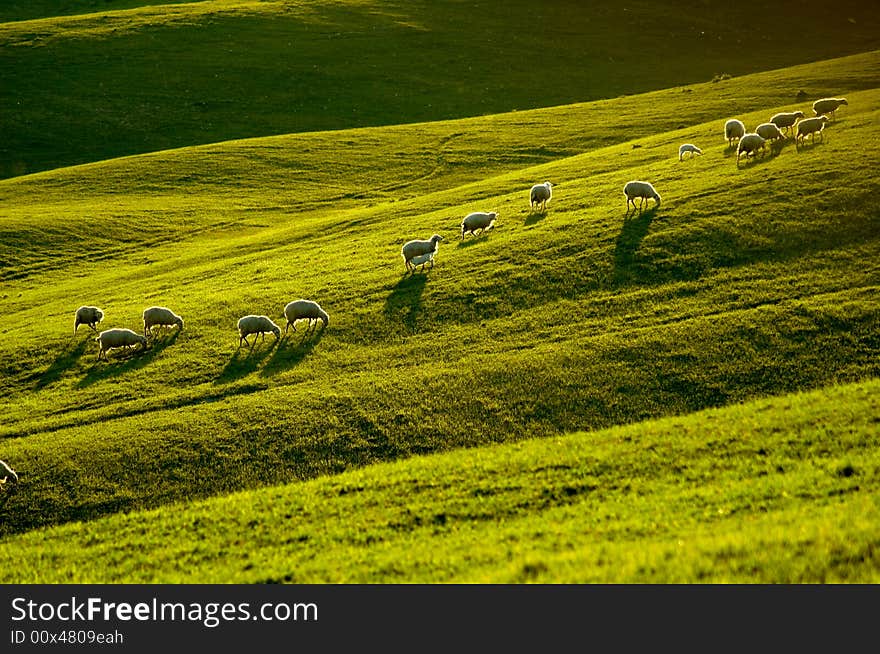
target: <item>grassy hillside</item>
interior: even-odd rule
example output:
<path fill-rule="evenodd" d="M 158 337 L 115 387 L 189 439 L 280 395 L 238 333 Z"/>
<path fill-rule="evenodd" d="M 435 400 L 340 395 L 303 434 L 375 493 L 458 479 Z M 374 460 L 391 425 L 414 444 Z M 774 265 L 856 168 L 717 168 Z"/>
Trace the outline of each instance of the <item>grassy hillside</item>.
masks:
<path fill-rule="evenodd" d="M 877 170 L 880 89 L 858 91 L 876 84 L 876 54 L 635 98 L 449 123 L 235 142 L 91 165 L 0 182 L 4 287 L 0 370 L 4 378 L 0 456 L 24 472 L 24 482 L 0 506 L 2 534 L 314 477 L 421 453 L 612 426 L 878 375 L 878 179 L 863 172 Z M 808 106 L 806 100 L 755 106 L 756 99 L 786 95 L 773 80 L 814 88 L 831 80 L 850 101 L 819 143 L 798 148 L 789 142 L 763 160 L 736 164 L 720 132 L 724 119 L 735 114 L 753 126 L 781 108 Z M 99 304 L 107 315 L 102 327 L 139 327 L 140 313 L 149 304 L 165 304 L 185 316 L 186 330 L 139 355 L 95 362 L 96 346 L 83 328 L 73 336 L 73 310 L 85 302 Z M 265 313 L 280 320 L 283 305 L 296 297 L 317 298 L 332 316 L 327 331 L 263 342 L 251 353 L 237 348 L 236 319 L 247 313 Z M 434 270 L 405 277 L 399 253 L 403 241 L 435 232 L 445 235 Z M 664 199 L 661 209 L 624 219 L 623 183 L 634 177 L 653 180 Z M 456 241 L 460 217 L 475 209 L 500 211 L 498 228 L 482 238 Z M 648 118 L 714 111 L 722 100 L 741 107 L 682 130 Z M 559 183 L 547 213 L 529 213 L 526 189 L 545 178 Z M 680 163 L 675 153 L 683 140 L 704 146 L 704 157 Z M 556 125 L 537 146 L 536 125 Z"/>
<path fill-rule="evenodd" d="M 30 533 L 0 542 L 0 579 L 4 583 L 407 583 L 470 582 L 489 583 L 877 583 L 880 579 L 880 451 L 877 447 L 880 383 L 876 380 L 765 400 L 609 430 L 493 446 L 375 466 L 342 475 L 154 511 L 129 514 Z"/>
<path fill-rule="evenodd" d="M 44 15 L 48 4 L 12 2 L 0 15 L 0 36 L 0 104 L 0 176 L 6 177 L 119 156 L 254 136 L 446 119 L 587 101 L 707 81 L 722 74 L 741 75 L 880 48 L 880 16 L 856 0 L 823 3 L 782 0 L 769 4 L 751 0 L 727 5 L 723 12 L 706 0 L 636 0 L 629 3 L 572 1 L 483 3 L 397 0 L 296 1 L 219 0 L 161 5 L 119 0 L 105 3 L 98 13 L 19 19 Z M 100 9 L 92 0 L 71 0 L 51 7 L 64 15 Z M 827 80 L 829 94 L 838 92 L 836 80 Z M 676 120 L 696 125 L 686 114 Z"/>

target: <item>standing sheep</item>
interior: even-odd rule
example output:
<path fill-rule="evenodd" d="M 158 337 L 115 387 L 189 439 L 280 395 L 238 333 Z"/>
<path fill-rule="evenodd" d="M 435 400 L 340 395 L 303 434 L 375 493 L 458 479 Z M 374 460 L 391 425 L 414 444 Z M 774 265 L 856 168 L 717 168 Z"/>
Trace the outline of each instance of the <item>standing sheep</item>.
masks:
<path fill-rule="evenodd" d="M 530 209 L 537 209 L 538 205 L 540 205 L 541 211 L 545 210 L 547 202 L 551 199 L 552 195 L 551 189 L 553 185 L 550 181 L 546 181 L 542 184 L 535 184 L 530 190 Z"/>
<path fill-rule="evenodd" d="M 461 239 L 463 240 L 466 232 L 476 236 L 476 230 L 479 229 L 480 233 L 487 231 L 493 227 L 498 215 L 497 212 L 474 212 L 467 215 L 463 220 L 461 224 Z"/>
<path fill-rule="evenodd" d="M 797 127 L 796 143 L 805 142 L 806 137 L 812 137 L 815 142 L 815 134 L 819 133 L 824 141 L 824 128 L 829 119 L 824 115 L 816 117 L 807 118 L 798 122 Z"/>
<path fill-rule="evenodd" d="M 407 271 L 414 271 L 414 267 L 411 262 L 413 258 L 430 253 L 437 253 L 439 242 L 443 240 L 442 236 L 435 234 L 428 240 L 413 240 L 408 242 L 403 245 L 401 252 L 405 262 L 405 267 Z"/>
<path fill-rule="evenodd" d="M 0 467 L 6 473 L 1 480 L 0 478 L 0 490 L 9 481 L 11 476 L 11 480 L 17 483 L 19 479 L 18 475 L 15 470 L 4 461 L 0 459 Z"/>
<path fill-rule="evenodd" d="M 183 328 L 183 319 L 167 308 L 158 306 L 146 308 L 143 313 L 144 331 L 144 335 L 148 337 L 153 335 L 152 327 L 160 327 L 174 327 L 176 324 L 181 332 Z"/>
<path fill-rule="evenodd" d="M 756 133 L 750 133 L 742 136 L 738 145 L 736 162 L 738 166 L 741 155 L 745 153 L 747 157 L 753 156 L 758 152 L 762 152 L 762 156 L 766 153 L 765 144 L 765 139 Z"/>
<path fill-rule="evenodd" d="M 679 148 L 679 161 L 683 161 L 683 154 L 690 153 L 692 158 L 697 155 L 703 155 L 702 150 L 696 146 L 690 143 L 684 143 Z"/>
<path fill-rule="evenodd" d="M 264 315 L 248 315 L 239 319 L 237 325 L 240 336 L 239 348 L 241 345 L 242 341 L 248 344 L 252 350 L 258 338 L 255 336 L 253 345 L 247 340 L 247 336 L 252 334 L 259 335 L 265 340 L 265 333 L 271 332 L 275 335 L 276 341 L 280 339 L 281 332 L 279 327 L 268 317 Z"/>
<path fill-rule="evenodd" d="M 775 123 L 767 122 L 768 123 L 763 123 L 757 126 L 755 132 L 760 136 L 767 141 L 775 141 L 778 139 L 785 139 L 784 135 L 780 129 Z"/>
<path fill-rule="evenodd" d="M 415 268 L 417 266 L 421 266 L 421 270 L 425 269 L 424 268 L 425 264 L 430 263 L 432 269 L 434 266 L 434 257 L 435 253 L 431 252 L 425 254 L 417 256 L 410 260 L 410 264 Z"/>
<path fill-rule="evenodd" d="M 80 306 L 75 313 L 75 324 L 74 333 L 76 333 L 79 325 L 84 324 L 89 326 L 93 331 L 97 332 L 96 325 L 103 320 L 104 314 L 100 308 L 93 306 Z"/>
<path fill-rule="evenodd" d="M 799 110 L 792 112 L 783 112 L 775 114 L 769 121 L 777 126 L 782 131 L 789 133 L 798 119 L 803 119 L 805 116 L 803 112 Z"/>
<path fill-rule="evenodd" d="M 730 119 L 725 124 L 724 129 L 725 137 L 728 141 L 728 145 L 732 147 L 736 141 L 745 135 L 746 131 L 744 123 L 737 119 Z"/>
<path fill-rule="evenodd" d="M 143 350 L 147 348 L 147 338 L 127 328 L 114 328 L 103 331 L 93 340 L 100 342 L 100 347 L 98 355 L 98 360 L 108 360 L 107 353 L 111 349 L 123 347 L 129 350 L 132 346 L 140 344 Z"/>
<path fill-rule="evenodd" d="M 843 105 L 848 105 L 846 98 L 823 98 L 814 102 L 812 106 L 815 116 L 827 116 L 832 119 L 837 109 Z"/>
<path fill-rule="evenodd" d="M 285 307 L 284 312 L 287 322 L 284 332 L 287 333 L 289 327 L 293 327 L 293 331 L 297 331 L 295 324 L 299 319 L 308 319 L 309 323 L 309 327 L 307 331 L 313 331 L 313 322 L 315 330 L 319 320 L 323 322 L 323 328 L 326 328 L 329 322 L 329 316 L 316 302 L 303 299 L 299 299 L 288 303 Z"/>
<path fill-rule="evenodd" d="M 639 198 L 639 210 L 641 210 L 643 205 L 650 199 L 655 199 L 655 209 L 659 207 L 662 199 L 650 182 L 638 181 L 630 181 L 625 186 L 623 191 L 627 199 L 627 214 L 631 203 L 634 211 L 636 207 L 634 199 Z"/>

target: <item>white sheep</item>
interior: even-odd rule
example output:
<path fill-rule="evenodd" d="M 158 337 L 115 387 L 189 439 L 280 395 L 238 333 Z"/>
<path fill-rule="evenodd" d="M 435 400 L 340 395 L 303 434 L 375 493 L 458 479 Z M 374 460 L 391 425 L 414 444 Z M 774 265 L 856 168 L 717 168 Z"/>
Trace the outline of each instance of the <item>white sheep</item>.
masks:
<path fill-rule="evenodd" d="M 494 223 L 498 216 L 497 212 L 472 212 L 465 217 L 461 224 L 461 239 L 463 240 L 466 232 L 476 236 L 476 230 L 480 229 L 480 233 L 487 231 L 493 227 Z"/>
<path fill-rule="evenodd" d="M 9 481 L 11 476 L 11 481 L 18 482 L 19 478 L 15 470 L 4 461 L 0 459 L 0 466 L 6 473 L 2 479 L 0 479 L 0 490 Z"/>
<path fill-rule="evenodd" d="M 408 271 L 414 270 L 411 260 L 416 257 L 430 253 L 436 253 L 437 251 L 439 242 L 443 240 L 443 237 L 435 233 L 429 240 L 413 240 L 408 242 L 403 245 L 401 252 L 405 262 L 405 266 Z"/>
<path fill-rule="evenodd" d="M 252 350 L 258 338 L 255 336 L 253 345 L 247 340 L 247 336 L 254 334 L 261 336 L 265 341 L 265 333 L 272 333 L 276 336 L 276 341 L 280 339 L 281 332 L 280 327 L 273 322 L 270 318 L 264 315 L 248 315 L 239 319 L 237 325 L 240 336 L 239 348 L 241 345 L 242 341 L 248 344 Z"/>
<path fill-rule="evenodd" d="M 634 199 L 639 198 L 639 209 L 641 210 L 643 205 L 650 199 L 655 199 L 655 209 L 660 206 L 661 201 L 661 197 L 650 182 L 640 181 L 630 181 L 624 187 L 623 191 L 627 199 L 627 214 L 631 203 L 634 211 L 636 207 Z"/>
<path fill-rule="evenodd" d="M 329 315 L 315 302 L 310 300 L 298 299 L 287 304 L 284 309 L 284 315 L 287 320 L 287 324 L 284 331 L 286 335 L 289 327 L 293 327 L 293 331 L 297 331 L 295 324 L 299 319 L 308 319 L 309 323 L 309 331 L 313 330 L 313 320 L 315 329 L 319 320 L 323 322 L 323 327 L 326 328 L 329 322 Z"/>
<path fill-rule="evenodd" d="M 689 143 L 684 143 L 679 148 L 679 161 L 683 161 L 683 154 L 690 153 L 692 158 L 697 155 L 703 155 L 702 150 L 693 144 Z"/>
<path fill-rule="evenodd" d="M 724 129 L 725 137 L 728 141 L 728 145 L 731 146 L 739 139 L 745 135 L 746 131 L 744 123 L 737 119 L 730 119 L 725 124 Z"/>
<path fill-rule="evenodd" d="M 100 308 L 93 306 L 81 306 L 76 310 L 75 317 L 75 325 L 74 332 L 76 333 L 79 325 L 84 324 L 89 326 L 93 331 L 97 332 L 96 325 L 103 320 L 104 314 Z"/>
<path fill-rule="evenodd" d="M 815 115 L 820 116 L 824 115 L 832 118 L 838 108 L 843 105 L 848 105 L 846 98 L 822 98 L 814 102 L 812 106 Z"/>
<path fill-rule="evenodd" d="M 739 163 L 741 155 L 745 153 L 747 157 L 754 156 L 757 152 L 761 152 L 762 156 L 766 153 L 765 144 L 765 139 L 756 133 L 749 133 L 742 136 L 738 145 L 736 162 Z"/>
<path fill-rule="evenodd" d="M 785 137 L 781 130 L 775 123 L 768 122 L 760 124 L 756 127 L 755 132 L 760 136 L 767 141 L 775 141 L 778 139 L 784 139 Z"/>
<path fill-rule="evenodd" d="M 537 184 L 531 187 L 530 192 L 530 209 L 537 209 L 539 204 L 542 211 L 546 208 L 547 202 L 551 199 L 552 195 L 551 189 L 553 185 L 550 181 L 546 181 L 542 184 Z"/>
<path fill-rule="evenodd" d="M 144 335 L 148 337 L 154 334 L 152 330 L 153 326 L 160 327 L 172 327 L 177 325 L 181 331 L 184 325 L 182 318 L 166 307 L 154 306 L 145 309 L 143 313 L 144 331 Z"/>
<path fill-rule="evenodd" d="M 417 266 L 421 265 L 421 269 L 424 269 L 424 264 L 430 263 L 432 269 L 434 266 L 434 261 L 435 252 L 430 252 L 425 254 L 417 256 L 410 260 L 411 265 L 415 268 Z"/>
<path fill-rule="evenodd" d="M 815 134 L 819 133 L 824 141 L 824 128 L 829 119 L 824 115 L 807 118 L 798 122 L 796 139 L 797 143 L 804 141 L 808 137 L 812 137 L 815 142 Z"/>
<path fill-rule="evenodd" d="M 799 119 L 803 119 L 805 116 L 803 112 L 799 110 L 792 112 L 780 112 L 771 117 L 770 122 L 776 125 L 782 131 L 788 133 L 797 121 Z"/>
<path fill-rule="evenodd" d="M 111 349 L 124 347 L 128 349 L 135 345 L 140 344 L 143 350 L 147 348 L 147 338 L 127 328 L 113 328 L 101 332 L 94 340 L 100 342 L 100 349 L 98 355 L 98 359 L 108 360 L 107 353 Z"/>

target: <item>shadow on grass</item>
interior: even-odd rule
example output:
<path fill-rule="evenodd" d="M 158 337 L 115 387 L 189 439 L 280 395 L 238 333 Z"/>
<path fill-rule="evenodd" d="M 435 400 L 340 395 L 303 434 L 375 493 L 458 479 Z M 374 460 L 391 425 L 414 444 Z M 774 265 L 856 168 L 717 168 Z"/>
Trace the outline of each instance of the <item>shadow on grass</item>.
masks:
<path fill-rule="evenodd" d="M 64 372 L 74 366 L 79 359 L 83 354 L 90 343 L 94 344 L 93 337 L 91 334 L 87 339 L 81 340 L 76 343 L 65 348 L 39 377 L 35 385 L 35 390 L 39 390 L 60 379 Z"/>
<path fill-rule="evenodd" d="M 812 136 L 808 141 L 806 138 L 802 141 L 796 141 L 795 144 L 796 152 L 799 153 L 806 151 L 811 151 L 815 148 L 819 146 L 824 144 L 824 137 L 820 136 L 819 140 L 816 142 Z"/>
<path fill-rule="evenodd" d="M 384 311 L 385 315 L 391 320 L 401 320 L 409 329 L 414 329 L 416 319 L 421 309 L 421 299 L 427 280 L 427 274 L 413 273 L 402 278 L 394 287 L 386 300 Z"/>
<path fill-rule="evenodd" d="M 99 381 L 119 375 L 129 371 L 141 368 L 154 359 L 156 355 L 172 342 L 155 344 L 147 349 L 143 349 L 139 346 L 129 351 L 122 349 L 114 349 L 107 353 L 108 361 L 97 360 L 97 354 L 93 365 L 82 379 L 78 382 L 77 387 L 82 388 Z"/>
<path fill-rule="evenodd" d="M 466 236 L 465 239 L 461 240 L 457 243 L 457 248 L 465 248 L 487 241 L 489 232 L 484 232 L 478 235 L 470 237 Z"/>
<path fill-rule="evenodd" d="M 547 209 L 542 210 L 530 210 L 524 222 L 524 226 L 529 226 L 537 223 L 544 219 L 547 215 Z"/>
<path fill-rule="evenodd" d="M 297 365 L 307 357 L 322 339 L 324 330 L 321 326 L 310 332 L 306 330 L 285 335 L 267 363 L 260 372 L 261 376 L 270 376 Z"/>
<path fill-rule="evenodd" d="M 273 334 L 267 347 L 264 343 L 265 338 L 257 337 L 257 341 L 252 348 L 244 344 L 236 350 L 214 383 L 227 383 L 241 378 L 257 370 L 265 359 L 280 346 L 281 339 L 276 340 Z"/>
<path fill-rule="evenodd" d="M 614 278 L 617 283 L 628 281 L 634 272 L 635 255 L 641 242 L 647 233 L 657 210 L 656 206 L 641 212 L 631 210 L 626 214 L 622 228 L 616 242 L 614 256 Z"/>

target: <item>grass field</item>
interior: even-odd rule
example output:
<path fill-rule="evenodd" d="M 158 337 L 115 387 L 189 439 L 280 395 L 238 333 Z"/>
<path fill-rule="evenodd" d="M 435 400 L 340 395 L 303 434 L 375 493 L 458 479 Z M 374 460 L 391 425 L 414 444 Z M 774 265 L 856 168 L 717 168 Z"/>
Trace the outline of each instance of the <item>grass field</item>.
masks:
<path fill-rule="evenodd" d="M 877 384 L 880 343 L 880 216 L 876 209 L 880 99 L 880 50 L 850 56 L 697 83 L 618 97 L 606 74 L 601 89 L 607 99 L 485 115 L 479 103 L 465 103 L 473 117 L 420 122 L 421 113 L 403 111 L 397 125 L 311 131 L 206 144 L 175 126 L 170 131 L 188 147 L 104 160 L 103 155 L 138 152 L 122 132 L 109 149 L 82 153 L 89 163 L 0 180 L 0 376 L 0 456 L 21 471 L 21 482 L 0 493 L 0 553 L 6 581 L 553 581 L 877 581 Z M 850 100 L 816 143 L 785 141 L 761 159 L 738 162 L 723 137 L 724 120 L 737 116 L 752 128 L 779 110 L 803 109 L 825 94 Z M 107 327 L 142 329 L 140 314 L 149 304 L 167 305 L 185 318 L 185 330 L 160 338 L 143 354 L 114 353 L 101 363 L 89 328 L 73 331 L 73 312 L 82 303 L 102 306 Z M 268 314 L 284 329 L 283 306 L 299 296 L 318 300 L 331 316 L 327 330 L 299 332 L 239 349 L 235 321 L 247 313 Z M 196 21 L 280 11 L 279 3 L 229 2 L 124 10 L 107 20 L 147 21 L 126 34 L 131 49 L 176 14 Z M 2 24 L 0 36 L 73 21 L 48 42 L 68 52 L 113 44 L 97 14 Z M 400 246 L 433 233 L 444 235 L 433 269 L 405 275 Z M 630 179 L 650 179 L 664 198 L 660 207 L 626 217 L 623 184 Z M 460 219 L 474 209 L 500 212 L 494 231 L 460 241 Z M 557 184 L 546 212 L 529 210 L 528 188 L 547 179 Z M 678 162 L 677 145 L 688 140 L 703 147 L 703 157 Z M 16 148 L 51 161 L 57 148 Z M 70 129 L 87 139 L 87 119 L 79 115 Z"/>

